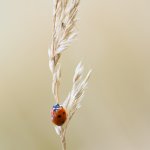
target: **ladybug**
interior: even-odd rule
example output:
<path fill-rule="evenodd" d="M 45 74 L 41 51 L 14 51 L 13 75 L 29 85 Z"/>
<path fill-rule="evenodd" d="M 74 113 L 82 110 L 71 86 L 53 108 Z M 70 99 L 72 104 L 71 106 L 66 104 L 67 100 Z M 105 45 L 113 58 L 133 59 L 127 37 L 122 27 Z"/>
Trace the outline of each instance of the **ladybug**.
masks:
<path fill-rule="evenodd" d="M 67 118 L 67 114 L 64 108 L 62 108 L 64 107 L 58 104 L 57 104 L 53 106 L 51 110 L 51 119 L 54 124 L 58 126 L 62 126 L 65 122 Z"/>

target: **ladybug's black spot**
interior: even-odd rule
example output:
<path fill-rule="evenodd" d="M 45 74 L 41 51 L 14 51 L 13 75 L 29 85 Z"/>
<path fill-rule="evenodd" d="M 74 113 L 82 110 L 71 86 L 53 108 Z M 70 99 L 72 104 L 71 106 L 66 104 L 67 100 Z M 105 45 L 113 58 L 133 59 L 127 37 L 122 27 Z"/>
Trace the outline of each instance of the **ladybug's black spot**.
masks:
<path fill-rule="evenodd" d="M 63 112 L 63 116 L 64 115 L 67 113 Z"/>
<path fill-rule="evenodd" d="M 58 115 L 58 118 L 61 118 L 61 115 Z"/>

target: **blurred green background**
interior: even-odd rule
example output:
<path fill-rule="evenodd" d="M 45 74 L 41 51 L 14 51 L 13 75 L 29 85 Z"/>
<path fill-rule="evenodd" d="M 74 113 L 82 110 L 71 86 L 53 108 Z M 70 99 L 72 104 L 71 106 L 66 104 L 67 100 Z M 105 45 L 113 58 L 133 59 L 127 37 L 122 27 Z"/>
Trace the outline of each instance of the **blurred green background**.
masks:
<path fill-rule="evenodd" d="M 83 106 L 74 117 L 70 124 L 67 136 L 68 150 L 150 150 L 150 8 L 150 0 L 88 0 L 82 1 L 79 14 L 80 19 L 78 23 L 79 35 L 72 45 L 63 55 L 61 59 L 62 67 L 62 72 L 61 97 L 63 101 L 71 88 L 71 82 L 75 66 L 81 59 L 85 65 L 85 70 L 92 68 L 93 72 L 86 95 L 83 102 Z M 61 150 L 61 145 L 59 139 L 54 130 L 50 118 L 49 110 L 55 102 L 52 96 L 51 89 L 51 74 L 48 67 L 48 56 L 47 51 L 51 36 L 52 4 L 52 0 L 24 0 L 26 1 L 13 0 L 1 1 L 0 2 L 0 150 Z"/>

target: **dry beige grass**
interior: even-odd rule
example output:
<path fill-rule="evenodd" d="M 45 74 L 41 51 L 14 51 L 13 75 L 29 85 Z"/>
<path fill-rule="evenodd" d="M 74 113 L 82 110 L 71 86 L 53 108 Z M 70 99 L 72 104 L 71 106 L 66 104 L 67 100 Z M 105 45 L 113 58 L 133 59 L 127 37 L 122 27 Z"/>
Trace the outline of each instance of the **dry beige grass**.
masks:
<path fill-rule="evenodd" d="M 59 60 L 61 56 L 63 51 L 67 49 L 70 44 L 77 34 L 76 27 L 78 7 L 79 7 L 80 0 L 53 0 L 53 25 L 52 42 L 51 47 L 48 51 L 49 57 L 49 66 L 52 73 L 53 78 L 52 85 L 52 92 L 57 103 L 61 102 L 60 101 L 59 93 L 59 89 L 61 74 L 61 68 L 59 62 Z M 64 150 L 66 150 L 66 133 L 68 125 L 72 117 L 77 110 L 79 107 L 80 109 L 80 103 L 84 95 L 84 94 L 87 84 L 89 78 L 91 73 L 91 69 L 88 73 L 84 79 L 83 76 L 83 67 L 81 63 L 79 63 L 75 69 L 75 73 L 73 79 L 73 85 L 71 90 L 66 99 L 62 105 L 66 109 L 67 113 L 67 119 L 65 123 L 61 126 L 55 126 L 56 131 L 59 136 L 60 136 L 63 149 Z"/>

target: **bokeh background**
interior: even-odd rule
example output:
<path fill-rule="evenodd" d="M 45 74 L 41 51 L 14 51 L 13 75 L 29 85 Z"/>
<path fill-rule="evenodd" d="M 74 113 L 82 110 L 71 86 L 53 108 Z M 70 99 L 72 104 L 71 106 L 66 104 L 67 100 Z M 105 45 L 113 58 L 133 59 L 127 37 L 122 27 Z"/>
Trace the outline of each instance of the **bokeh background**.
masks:
<path fill-rule="evenodd" d="M 79 35 L 68 50 L 64 53 L 61 59 L 62 67 L 62 74 L 61 95 L 62 101 L 66 97 L 71 87 L 71 82 L 75 66 L 81 59 L 85 65 L 85 72 L 92 67 L 93 73 L 89 83 L 89 87 L 83 102 L 83 106 L 74 117 L 70 125 L 67 136 L 68 150 L 150 150 L 150 8 L 150 0 L 144 0 L 82 0 L 80 8 L 78 25 Z M 0 0 L 0 150 L 61 150 L 61 145 L 59 139 L 54 130 L 50 118 L 49 111 L 53 104 L 55 103 L 51 92 L 51 74 L 48 67 L 48 56 L 47 51 L 51 35 L 52 0 L 27 0 L 23 1 L 15 0 Z"/>

